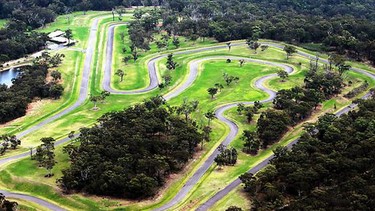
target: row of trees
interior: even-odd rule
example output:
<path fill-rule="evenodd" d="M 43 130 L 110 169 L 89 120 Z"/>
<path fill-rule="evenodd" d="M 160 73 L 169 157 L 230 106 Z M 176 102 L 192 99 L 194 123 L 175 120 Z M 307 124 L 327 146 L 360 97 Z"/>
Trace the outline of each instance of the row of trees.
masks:
<path fill-rule="evenodd" d="M 368 0 L 363 0 L 354 2 L 336 1 L 316 1 L 310 0 L 302 2 L 290 1 L 285 0 L 280 2 L 272 1 L 234 1 L 214 0 L 209 2 L 193 0 L 185 1 L 167 1 L 163 8 L 162 18 L 164 23 L 163 28 L 169 32 L 195 39 L 199 37 L 213 37 L 219 41 L 225 41 L 251 38 L 252 42 L 248 42 L 249 46 L 255 50 L 260 47 L 257 38 L 262 38 L 285 41 L 296 44 L 309 43 L 322 43 L 315 45 L 304 45 L 315 50 L 336 51 L 358 60 L 368 59 L 375 63 L 375 35 L 373 27 L 374 21 L 374 14 L 373 3 Z M 305 8 L 314 8 L 309 10 Z"/>
<path fill-rule="evenodd" d="M 342 73 L 340 69 L 344 64 L 346 62 L 335 63 L 336 68 L 328 67 L 321 68 L 316 61 L 320 60 L 318 58 L 310 63 L 310 69 L 304 78 L 304 87 L 295 87 L 291 89 L 286 89 L 278 91 L 273 102 L 275 110 L 270 109 L 264 112 L 262 112 L 257 122 L 257 131 L 255 132 L 245 130 L 243 133 L 244 147 L 244 151 L 251 154 L 257 154 L 260 147 L 266 148 L 267 147 L 280 139 L 282 135 L 286 132 L 289 126 L 292 126 L 300 122 L 309 117 L 314 109 L 322 102 L 340 93 L 343 85 Z M 255 103 L 254 107 L 246 107 L 242 104 L 237 105 L 237 110 L 241 115 L 244 111 L 249 123 L 257 112 L 258 109 Z M 332 59 L 329 60 L 334 63 Z"/>
<path fill-rule="evenodd" d="M 64 87 L 58 83 L 61 78 L 61 73 L 57 71 L 54 71 L 50 74 L 53 80 L 49 82 L 46 79 L 48 73 L 48 69 L 53 66 L 57 66 L 61 61 L 62 57 L 61 53 L 51 57 L 48 53 L 43 53 L 42 55 L 34 60 L 32 65 L 22 67 L 17 77 L 12 82 L 12 86 L 8 87 L 5 85 L 0 85 L 0 123 L 4 123 L 25 115 L 29 103 L 35 98 L 49 98 L 58 99 L 63 93 Z"/>
<path fill-rule="evenodd" d="M 290 151 L 281 147 L 274 151 L 275 157 L 270 161 L 270 165 L 256 175 L 246 173 L 240 177 L 244 185 L 245 190 L 252 201 L 252 209 L 258 210 L 372 210 L 375 205 L 373 200 L 375 196 L 374 191 L 375 182 L 374 177 L 375 148 L 374 139 L 375 99 L 373 95 L 370 100 L 359 100 L 359 110 L 350 112 L 338 118 L 332 114 L 327 114 L 319 118 L 318 122 L 306 125 L 304 134 Z"/>
<path fill-rule="evenodd" d="M 3 135 L 1 138 L 2 141 L 0 145 L 0 156 L 5 154 L 8 149 L 16 150 L 17 146 L 21 145 L 21 140 L 19 140 L 14 134 L 13 136 L 7 135 Z"/>
<path fill-rule="evenodd" d="M 197 102 L 185 100 L 183 105 L 175 108 L 164 106 L 165 100 L 161 97 L 155 97 L 151 99 L 121 111 L 108 113 L 101 117 L 97 125 L 91 128 L 82 128 L 77 144 L 69 145 L 65 151 L 69 153 L 71 164 L 69 168 L 63 171 L 63 176 L 58 182 L 65 191 L 82 191 L 94 194 L 117 196 L 132 198 L 141 198 L 154 195 L 164 183 L 167 176 L 172 173 L 181 170 L 185 163 L 191 158 L 202 138 L 195 123 L 189 118 L 189 114 L 197 108 Z M 179 114 L 186 117 L 182 119 Z"/>
<path fill-rule="evenodd" d="M 34 28 L 43 26 L 48 23 L 53 22 L 57 15 L 69 14 L 73 11 L 83 11 L 85 12 L 89 10 L 111 10 L 117 7 L 146 6 L 158 6 L 164 1 L 138 0 L 44 0 L 46 1 L 34 0 L 23 1 L 15 0 L 0 0 L 0 18 L 9 18 L 19 20 Z"/>

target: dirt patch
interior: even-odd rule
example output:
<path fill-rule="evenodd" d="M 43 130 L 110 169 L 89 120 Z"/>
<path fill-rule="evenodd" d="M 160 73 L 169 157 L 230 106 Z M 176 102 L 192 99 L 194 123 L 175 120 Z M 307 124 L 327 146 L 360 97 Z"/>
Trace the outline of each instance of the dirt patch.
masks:
<path fill-rule="evenodd" d="M 16 119 L 3 124 L 0 124 L 0 128 L 15 126 L 21 126 L 17 124 L 17 123 L 21 121 L 25 118 L 31 116 L 37 116 L 39 117 L 43 115 L 44 114 L 43 109 L 42 109 L 44 105 L 51 103 L 54 100 L 48 99 L 45 99 L 41 100 L 35 100 L 31 103 L 29 104 L 27 109 L 26 111 L 26 115 L 22 117 Z"/>

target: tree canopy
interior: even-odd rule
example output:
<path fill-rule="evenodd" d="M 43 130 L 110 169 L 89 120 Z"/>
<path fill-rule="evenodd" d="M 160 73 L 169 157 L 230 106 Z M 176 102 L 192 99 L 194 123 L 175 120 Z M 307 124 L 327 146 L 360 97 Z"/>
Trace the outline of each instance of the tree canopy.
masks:
<path fill-rule="evenodd" d="M 359 100 L 359 110 L 350 112 L 338 118 L 332 114 L 328 114 L 319 118 L 318 122 L 308 126 L 305 133 L 291 150 L 284 148 L 276 148 L 275 153 L 275 158 L 271 160 L 270 165 L 257 175 L 247 174 L 240 176 L 252 201 L 252 208 L 258 210 L 372 210 L 374 206 L 375 188 L 374 169 L 375 157 L 375 98 L 367 100 Z"/>
<path fill-rule="evenodd" d="M 91 128 L 81 129 L 81 134 L 78 139 L 80 146 L 69 146 L 74 151 L 70 154 L 71 166 L 63 172 L 63 177 L 58 181 L 66 191 L 72 190 L 88 192 L 93 194 L 117 196 L 132 198 L 140 198 L 154 195 L 164 183 L 167 176 L 171 173 L 179 171 L 192 156 L 197 146 L 201 141 L 202 137 L 194 123 L 189 123 L 175 114 L 170 112 L 163 106 L 164 100 L 160 97 L 156 97 L 141 104 L 136 105 L 119 112 L 107 113 L 99 119 L 99 124 Z"/>

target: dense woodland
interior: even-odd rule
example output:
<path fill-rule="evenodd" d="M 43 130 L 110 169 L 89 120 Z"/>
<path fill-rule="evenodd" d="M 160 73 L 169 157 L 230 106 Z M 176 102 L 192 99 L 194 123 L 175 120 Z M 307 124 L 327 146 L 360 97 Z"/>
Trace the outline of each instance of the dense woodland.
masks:
<path fill-rule="evenodd" d="M 178 172 L 192 156 L 199 142 L 201 142 L 202 136 L 198 131 L 195 123 L 181 118 L 174 113 L 175 109 L 168 109 L 163 105 L 165 101 L 160 97 L 155 97 L 145 102 L 131 107 L 119 112 L 108 113 L 101 117 L 97 126 L 81 129 L 81 134 L 78 139 L 78 143 L 69 145 L 63 150 L 69 154 L 71 166 L 63 172 L 63 177 L 58 181 L 65 191 L 81 191 L 94 194 L 133 198 L 140 198 L 153 196 L 164 183 L 167 176 L 174 172 Z"/>
<path fill-rule="evenodd" d="M 290 126 L 293 126 L 303 121 L 307 118 L 311 116 L 312 112 L 323 102 L 340 93 L 344 85 L 343 81 L 344 73 L 350 68 L 340 56 L 334 55 L 329 58 L 331 65 L 318 66 L 318 60 L 311 61 L 309 70 L 304 79 L 304 85 L 278 91 L 273 101 L 274 109 L 269 109 L 261 113 L 257 123 L 256 132 L 245 130 L 242 137 L 244 143 L 244 151 L 251 154 L 257 154 L 260 147 L 265 148 L 280 140 Z M 237 105 L 237 110 L 240 115 L 245 115 L 250 124 L 255 114 L 259 113 L 258 111 L 262 106 L 255 102 L 254 106 L 246 107 L 242 104 Z M 364 87 L 360 86 L 362 92 L 369 86 Z M 354 96 L 359 93 L 353 93 Z"/>
<path fill-rule="evenodd" d="M 357 60 L 368 59 L 375 63 L 375 30 L 374 26 L 375 16 L 375 2 L 370 0 L 348 1 L 327 0 L 323 1 L 310 0 L 304 1 L 277 0 L 261 1 L 257 0 L 237 1 L 227 1 L 223 0 L 203 1 L 194 0 L 188 1 L 174 1 L 170 0 L 163 12 L 164 27 L 170 32 L 191 37 L 213 37 L 220 41 L 251 38 L 253 39 L 264 38 L 284 41 L 296 44 L 311 43 L 318 43 L 318 45 L 308 45 L 314 49 L 329 51 L 336 51 L 341 54 L 345 54 Z"/>
<path fill-rule="evenodd" d="M 61 78 L 61 74 L 57 71 L 51 72 L 52 81 L 47 81 L 46 79 L 49 67 L 56 66 L 61 63 L 62 54 L 57 54 L 51 57 L 48 53 L 43 53 L 43 55 L 34 60 L 33 65 L 22 67 L 18 75 L 12 82 L 12 86 L 8 87 L 4 84 L 0 85 L 0 123 L 4 123 L 25 115 L 29 103 L 35 98 L 49 98 L 58 99 L 63 93 L 64 88 L 58 83 Z"/>
<path fill-rule="evenodd" d="M 254 0 L 235 0 L 231 1 L 219 0 L 206 1 L 192 0 L 54 0 L 41 1 L 37 0 L 16 0 L 12 1 L 0 0 L 0 18 L 8 18 L 31 28 L 41 27 L 55 19 L 57 15 L 64 14 L 79 10 L 111 10 L 119 6 L 127 7 L 134 6 L 161 6 L 162 8 L 159 13 L 153 13 L 142 20 L 142 28 L 139 27 L 140 21 L 135 21 L 135 27 L 132 34 L 145 42 L 135 46 L 147 50 L 149 41 L 153 40 L 152 33 L 159 19 L 163 19 L 163 28 L 171 35 L 183 35 L 195 40 L 201 37 L 213 37 L 219 41 L 224 41 L 250 38 L 254 40 L 262 38 L 285 41 L 295 44 L 301 44 L 305 47 L 315 50 L 328 51 L 335 51 L 341 54 L 345 54 L 356 60 L 368 60 L 375 62 L 375 14 L 375 2 L 371 0 L 349 1 L 326 0 L 322 1 L 309 0 L 305 1 L 273 0 L 266 1 Z M 142 19 L 142 13 L 138 13 L 137 19 Z M 13 56 L 0 52 L 11 59 Z M 22 41 L 17 43 L 22 46 Z"/>
<path fill-rule="evenodd" d="M 40 50 L 44 48 L 47 40 L 48 40 L 48 36 L 46 34 L 42 33 L 31 32 L 31 33 L 27 31 L 27 25 L 21 21 L 16 20 L 8 21 L 6 28 L 0 29 L 0 65 L 5 62 L 11 60 L 17 59 L 22 57 L 28 54 L 33 53 Z"/>
<path fill-rule="evenodd" d="M 374 95 L 368 100 L 359 100 L 359 110 L 350 112 L 338 118 L 332 114 L 327 114 L 319 119 L 317 123 L 306 125 L 305 133 L 291 151 L 284 148 L 275 149 L 275 158 L 271 161 L 269 166 L 257 175 L 245 174 L 240 177 L 244 184 L 247 192 L 252 201 L 252 209 L 257 210 L 372 210 L 375 206 L 375 167 L 375 100 Z"/>

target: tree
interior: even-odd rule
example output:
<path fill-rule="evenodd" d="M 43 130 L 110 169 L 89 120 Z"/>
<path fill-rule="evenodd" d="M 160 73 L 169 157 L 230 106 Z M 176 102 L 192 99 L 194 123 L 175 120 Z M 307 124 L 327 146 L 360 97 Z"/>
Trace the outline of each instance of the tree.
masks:
<path fill-rule="evenodd" d="M 340 64 L 338 65 L 338 69 L 340 76 L 342 76 L 344 72 L 349 71 L 351 67 L 350 65 L 343 63 L 344 64 Z"/>
<path fill-rule="evenodd" d="M 45 176 L 47 177 L 51 177 L 53 176 L 52 171 L 53 168 L 56 163 L 55 159 L 54 148 L 55 139 L 54 139 L 50 137 L 46 138 L 42 138 L 41 140 L 42 144 L 36 148 L 36 153 L 34 156 L 35 160 L 37 161 L 39 166 L 45 168 L 48 172 L 49 173 Z"/>
<path fill-rule="evenodd" d="M 288 72 L 287 72 L 283 70 L 279 70 L 277 73 L 277 74 L 282 80 L 280 81 L 285 82 L 285 79 L 288 78 L 289 75 Z"/>
<path fill-rule="evenodd" d="M 172 42 L 176 49 L 178 49 L 180 45 L 180 43 L 179 38 L 174 36 L 173 39 L 173 41 Z"/>
<path fill-rule="evenodd" d="M 172 80 L 172 78 L 170 74 L 168 73 L 167 73 L 161 77 L 164 79 L 164 83 L 162 83 L 166 86 L 169 86 Z"/>
<path fill-rule="evenodd" d="M 256 40 L 250 40 L 252 41 L 248 42 L 247 43 L 249 47 L 250 48 L 254 50 L 255 52 L 256 53 L 257 53 L 257 49 L 262 45 Z"/>
<path fill-rule="evenodd" d="M 106 91 L 102 91 L 100 95 L 100 101 L 103 103 L 106 99 L 109 95 L 110 97 L 110 92 Z"/>
<path fill-rule="evenodd" d="M 223 77 L 227 85 L 227 86 L 231 86 L 229 85 L 233 82 L 237 82 L 236 83 L 239 81 L 239 77 L 232 76 L 227 74 L 228 73 L 223 73 Z"/>
<path fill-rule="evenodd" d="M 56 100 L 57 99 L 58 99 L 63 95 L 64 87 L 60 84 L 55 84 L 55 83 L 51 85 L 49 89 L 49 93 L 50 97 L 51 97 Z"/>
<path fill-rule="evenodd" d="M 243 210 L 239 207 L 235 206 L 231 206 L 227 208 L 226 211 L 241 211 Z"/>
<path fill-rule="evenodd" d="M 260 146 L 260 141 L 257 136 L 256 132 L 253 132 L 248 130 L 244 130 L 242 137 L 242 140 L 244 140 L 244 151 L 246 152 L 254 155 L 257 154 Z"/>
<path fill-rule="evenodd" d="M 206 126 L 204 126 L 202 130 L 203 132 L 203 138 L 201 144 L 201 149 L 203 149 L 203 141 L 209 142 L 210 140 L 210 135 L 212 132 L 212 128 L 208 125 Z"/>
<path fill-rule="evenodd" d="M 177 112 L 179 115 L 182 114 L 185 116 L 185 120 L 188 124 L 189 116 L 192 112 L 194 112 L 198 108 L 199 102 L 197 101 L 189 101 L 188 98 L 184 98 L 182 105 L 181 105 L 177 108 Z"/>
<path fill-rule="evenodd" d="M 215 159 L 214 160 L 221 169 L 221 166 L 228 165 L 232 166 L 236 164 L 237 160 L 238 153 L 237 153 L 236 149 L 232 148 L 230 149 L 226 149 L 224 145 L 221 144 L 218 148 L 219 153 Z"/>
<path fill-rule="evenodd" d="M 2 145 L 2 149 L 0 150 L 1 154 L 0 152 L 1 155 L 5 153 L 9 146 L 14 150 L 18 147 L 17 146 L 21 145 L 21 140 L 20 140 L 14 135 L 4 135 L 0 137 L 3 141 Z"/>
<path fill-rule="evenodd" d="M 229 52 L 230 51 L 232 46 L 231 43 L 232 42 L 227 42 L 226 44 L 228 48 Z"/>
<path fill-rule="evenodd" d="M 160 40 L 156 41 L 157 48 L 159 49 L 159 52 L 163 50 L 165 48 L 166 48 L 168 43 L 162 40 L 163 41 L 158 41 Z"/>
<path fill-rule="evenodd" d="M 56 81 L 61 80 L 62 76 L 61 78 L 61 73 L 57 70 L 55 70 L 51 72 L 51 76 L 55 82 Z"/>
<path fill-rule="evenodd" d="M 220 93 L 221 91 L 224 87 L 223 85 L 219 83 L 215 83 L 215 86 L 214 84 L 215 88 L 217 88 Z"/>
<path fill-rule="evenodd" d="M 54 55 L 49 59 L 49 63 L 53 66 L 51 67 L 56 67 L 60 65 L 65 57 L 65 55 L 64 54 L 60 54 L 58 53 Z"/>
<path fill-rule="evenodd" d="M 126 56 L 122 58 L 122 62 L 126 65 L 128 64 L 132 57 L 130 56 Z M 133 54 L 133 56 L 134 56 L 134 55 Z"/>
<path fill-rule="evenodd" d="M 270 47 L 267 45 L 261 45 L 260 48 L 261 46 L 261 51 L 264 51 L 268 49 Z"/>
<path fill-rule="evenodd" d="M 245 113 L 247 120 L 248 123 L 250 124 L 253 118 L 254 114 L 253 109 L 249 107 L 245 109 L 246 113 Z"/>
<path fill-rule="evenodd" d="M 297 51 L 296 47 L 295 47 L 291 45 L 285 45 L 284 49 L 282 49 L 286 52 L 287 56 L 286 59 L 287 57 L 287 61 L 288 60 L 290 56 L 293 56 L 291 55 L 297 52 Z"/>
<path fill-rule="evenodd" d="M 65 35 L 64 36 L 67 40 L 68 38 L 68 45 L 69 47 L 72 37 L 73 39 L 73 34 L 71 29 L 67 29 L 65 32 Z"/>
<path fill-rule="evenodd" d="M 133 52 L 132 50 L 132 54 L 134 62 L 135 63 L 138 58 L 138 54 L 136 50 L 134 50 Z"/>
<path fill-rule="evenodd" d="M 166 66 L 168 70 L 175 70 L 177 66 L 177 63 L 173 61 L 173 55 L 172 53 L 168 55 L 167 59 Z"/>
<path fill-rule="evenodd" d="M 98 110 L 97 103 L 101 100 L 101 96 L 97 96 L 91 95 L 89 99 L 94 105 L 93 110 Z"/>
<path fill-rule="evenodd" d="M 115 74 L 116 75 L 120 77 L 120 82 L 124 81 L 123 80 L 123 77 L 126 75 L 123 70 L 119 69 L 118 69 Z"/>
<path fill-rule="evenodd" d="M 71 141 L 75 136 L 75 131 L 71 131 L 68 135 L 68 137 Z"/>
<path fill-rule="evenodd" d="M 244 59 L 240 59 L 239 61 L 240 65 L 241 68 L 244 64 L 245 62 L 245 60 Z"/>
<path fill-rule="evenodd" d="M 241 103 L 237 104 L 237 111 L 240 116 L 242 113 L 243 110 L 244 112 L 245 108 L 245 104 L 244 103 Z"/>
<path fill-rule="evenodd" d="M 282 111 L 267 110 L 261 114 L 257 122 L 257 130 L 258 136 L 262 143 L 262 146 L 265 148 L 270 144 L 275 142 L 276 141 L 284 134 L 288 127 L 291 121 L 289 116 L 288 116 L 286 112 Z"/>
<path fill-rule="evenodd" d="M 218 92 L 218 88 L 214 87 L 210 87 L 212 88 L 208 88 L 207 90 L 209 94 L 210 94 L 212 99 L 214 99 L 214 97 L 217 93 Z"/>
<path fill-rule="evenodd" d="M 259 101 L 255 101 L 254 104 L 254 108 L 256 108 L 258 110 L 262 108 L 263 106 L 263 104 Z"/>
<path fill-rule="evenodd" d="M 18 210 L 18 203 L 16 202 L 11 201 L 7 200 L 5 196 L 3 195 L 5 194 L 0 193 L 0 210 L 3 211 L 13 211 Z"/>
<path fill-rule="evenodd" d="M 208 126 L 210 126 L 212 120 L 216 118 L 215 112 L 212 110 L 210 110 L 206 112 L 205 115 L 205 116 L 208 120 Z"/>

